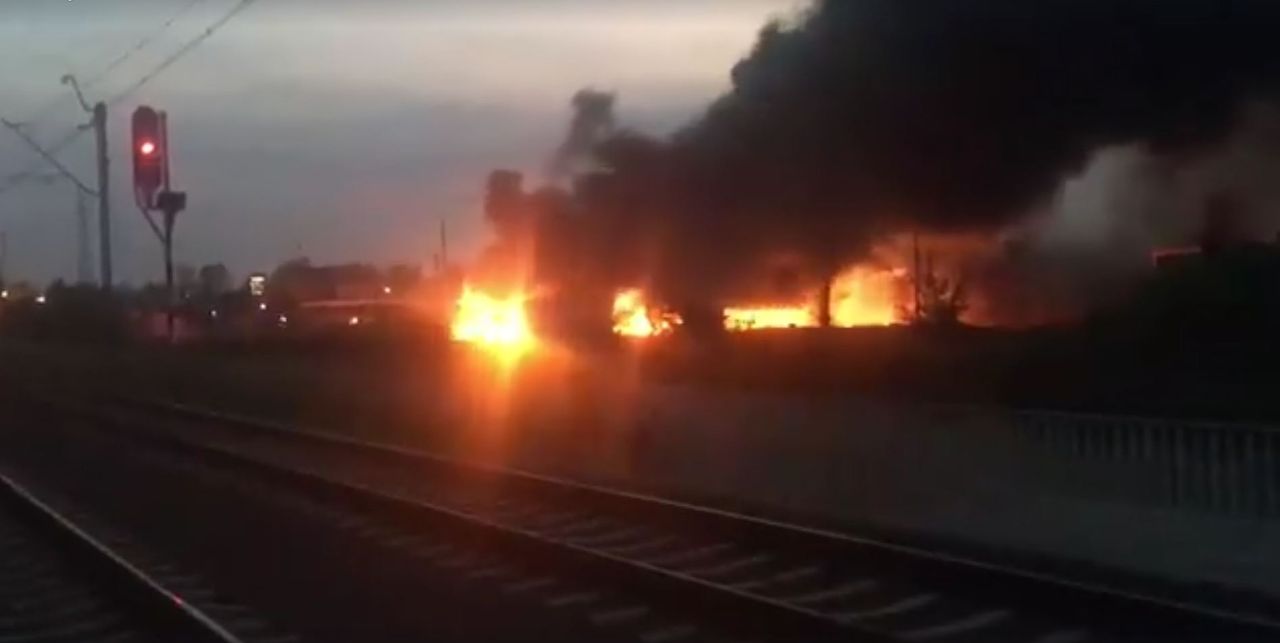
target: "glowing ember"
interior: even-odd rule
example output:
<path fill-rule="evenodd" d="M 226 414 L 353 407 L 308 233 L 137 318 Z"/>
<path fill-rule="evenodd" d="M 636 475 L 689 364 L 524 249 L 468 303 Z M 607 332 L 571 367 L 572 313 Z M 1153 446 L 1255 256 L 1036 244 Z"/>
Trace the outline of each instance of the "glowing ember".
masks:
<path fill-rule="evenodd" d="M 899 304 L 909 287 L 905 270 L 885 270 L 860 266 L 854 266 L 839 274 L 833 282 L 830 301 L 832 325 L 842 327 L 890 325 L 900 321 L 902 308 Z"/>
<path fill-rule="evenodd" d="M 652 311 L 646 303 L 642 292 L 638 289 L 627 289 L 619 292 L 615 297 L 612 310 L 613 332 L 621 336 L 630 337 L 652 337 L 670 333 L 683 321 L 675 313 Z"/>
<path fill-rule="evenodd" d="M 525 311 L 525 295 L 517 293 L 501 299 L 464 285 L 463 292 L 458 301 L 456 314 L 451 326 L 451 334 L 454 340 L 478 345 L 506 356 L 518 356 L 533 347 L 535 341 Z"/>
<path fill-rule="evenodd" d="M 725 308 L 723 313 L 725 328 L 731 331 L 744 331 L 760 329 L 813 327 L 818 325 L 818 315 L 812 306 L 796 306 L 734 307 Z"/>

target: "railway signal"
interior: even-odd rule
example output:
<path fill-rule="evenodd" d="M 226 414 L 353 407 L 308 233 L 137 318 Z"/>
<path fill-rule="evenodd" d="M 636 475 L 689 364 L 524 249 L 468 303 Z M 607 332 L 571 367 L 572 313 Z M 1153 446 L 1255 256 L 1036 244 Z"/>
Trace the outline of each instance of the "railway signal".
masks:
<path fill-rule="evenodd" d="M 171 342 L 174 338 L 174 314 L 175 296 L 173 280 L 173 260 L 172 256 L 173 234 L 177 214 L 186 208 L 186 193 L 171 191 L 170 155 L 166 113 L 158 111 L 148 106 L 140 106 L 134 111 L 132 123 L 132 145 L 134 165 L 134 186 L 136 202 L 145 219 L 162 244 L 164 255 L 166 288 L 169 302 L 166 315 L 167 336 Z M 159 226 L 152 217 L 153 210 L 162 214 L 162 221 Z"/>
<path fill-rule="evenodd" d="M 132 119 L 132 143 L 134 170 L 134 182 L 135 196 L 141 208 L 149 209 L 153 206 L 156 193 L 165 182 L 168 172 L 168 156 L 161 115 L 151 107 L 141 106 L 135 110 Z"/>

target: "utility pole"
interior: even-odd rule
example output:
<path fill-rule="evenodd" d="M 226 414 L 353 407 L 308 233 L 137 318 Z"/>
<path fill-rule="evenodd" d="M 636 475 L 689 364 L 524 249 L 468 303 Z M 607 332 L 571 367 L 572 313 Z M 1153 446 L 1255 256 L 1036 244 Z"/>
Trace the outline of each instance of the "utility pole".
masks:
<path fill-rule="evenodd" d="M 86 284 L 93 281 L 90 264 L 91 260 L 91 254 L 89 236 L 88 206 L 85 194 L 77 190 L 75 193 L 76 201 L 75 213 L 77 229 L 77 283 Z"/>
<path fill-rule="evenodd" d="M 832 309 L 831 302 L 833 291 L 834 281 L 836 273 L 834 269 L 827 266 L 824 261 L 823 273 L 821 277 L 822 281 L 819 291 L 817 304 L 818 316 L 818 325 L 822 328 L 830 328 L 832 324 Z"/>
<path fill-rule="evenodd" d="M 171 344 L 175 339 L 175 318 L 174 313 L 177 302 L 174 280 L 173 257 L 173 232 L 177 214 L 185 203 L 179 204 L 171 198 L 175 193 L 170 192 L 166 186 L 166 190 L 158 195 L 158 206 L 161 210 L 163 217 L 163 237 L 162 242 L 163 248 L 165 281 L 168 304 L 166 308 L 166 330 L 168 339 Z"/>
<path fill-rule="evenodd" d="M 85 284 L 92 282 L 90 240 L 87 199 L 92 193 L 86 192 L 78 185 L 73 184 L 75 200 L 74 213 L 77 230 L 76 241 L 76 283 Z M 31 180 L 47 186 L 68 178 L 61 173 L 29 176 Z"/>
<path fill-rule="evenodd" d="M 448 254 L 446 228 L 446 223 L 444 219 L 440 219 L 440 263 L 442 269 L 447 270 L 448 266 Z"/>
<path fill-rule="evenodd" d="M 166 313 L 166 324 L 168 340 L 172 343 L 175 338 L 175 329 L 174 310 L 177 303 L 174 281 L 173 256 L 173 232 L 177 214 L 185 203 L 177 204 L 171 191 L 170 168 L 168 160 L 168 144 L 167 113 L 159 111 L 160 146 L 163 151 L 163 188 L 157 198 L 157 207 L 162 211 L 164 236 L 163 241 L 166 289 L 168 301 Z"/>
<path fill-rule="evenodd" d="M 61 79 L 62 83 L 71 86 L 83 110 L 91 115 L 90 123 L 80 128 L 91 127 L 95 130 L 97 174 L 97 190 L 93 192 L 98 196 L 99 222 L 100 264 L 101 287 L 107 291 L 111 291 L 113 282 L 111 246 L 108 143 L 107 130 L 107 121 L 108 115 L 106 103 L 101 101 L 91 106 L 87 102 L 74 75 L 66 74 Z"/>
<path fill-rule="evenodd" d="M 109 185 L 110 184 L 107 127 L 107 108 L 105 102 L 98 102 L 92 108 L 92 125 L 95 131 L 97 154 L 97 165 L 99 225 L 99 244 L 101 285 L 104 290 L 111 291 L 113 283 L 111 243 L 110 208 Z"/>
<path fill-rule="evenodd" d="M 56 170 L 59 174 L 42 177 L 38 179 L 46 182 L 60 175 L 72 183 L 76 189 L 77 195 L 76 214 L 79 227 L 79 253 L 77 269 L 78 278 L 87 281 L 88 263 L 88 239 L 86 216 L 84 210 L 84 197 L 98 195 L 49 152 L 43 148 L 23 130 L 20 124 L 0 119 L 0 124 L 12 131 Z M 109 280 L 104 280 L 104 284 L 109 284 Z M 109 261 L 106 266 L 109 270 Z"/>

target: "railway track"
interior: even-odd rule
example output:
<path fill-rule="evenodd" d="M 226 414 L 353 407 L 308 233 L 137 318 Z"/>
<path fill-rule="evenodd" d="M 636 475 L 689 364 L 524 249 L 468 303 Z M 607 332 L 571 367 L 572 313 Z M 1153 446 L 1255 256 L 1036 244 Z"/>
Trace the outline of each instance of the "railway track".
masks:
<path fill-rule="evenodd" d="M 96 641 L 117 643 L 182 641 L 196 643 L 239 643 L 243 641 L 204 612 L 186 602 L 176 594 L 10 478 L 0 475 L 0 642 Z"/>
<path fill-rule="evenodd" d="M 810 640 L 1070 643 L 1092 641 L 1280 641 L 1280 622 L 1258 615 L 1229 611 L 820 530 L 518 472 L 475 465 L 433 455 L 188 407 L 134 401 L 129 411 L 108 413 L 112 425 L 211 462 L 373 513 L 407 531 L 443 524 L 466 541 L 496 543 L 522 556 L 630 588 L 656 601 L 694 607 L 707 618 L 754 639 Z M 644 618 L 652 606 L 642 600 L 607 605 L 601 593 L 586 590 L 562 594 L 556 600 L 589 608 L 594 621 L 619 624 Z M 698 634 L 696 623 L 651 631 L 639 637 L 648 643 L 685 640 Z M 504 589 L 526 589 L 555 584 L 555 577 L 507 578 Z M 176 417 L 191 425 L 185 431 L 170 430 Z M 487 572 L 500 577 L 510 572 L 501 565 Z"/>

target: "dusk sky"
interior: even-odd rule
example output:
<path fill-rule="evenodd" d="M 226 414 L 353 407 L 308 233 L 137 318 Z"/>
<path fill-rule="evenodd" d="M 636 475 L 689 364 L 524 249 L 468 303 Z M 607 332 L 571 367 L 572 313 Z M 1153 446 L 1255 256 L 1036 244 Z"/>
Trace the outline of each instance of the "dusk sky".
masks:
<path fill-rule="evenodd" d="M 769 17 L 794 11 L 800 0 L 444 0 L 440 1 L 256 0 L 204 43 L 115 107 L 111 119 L 116 280 L 136 283 L 159 278 L 161 250 L 132 202 L 127 117 L 141 103 L 169 111 L 176 187 L 189 191 L 190 207 L 181 217 L 176 244 L 177 261 L 194 265 L 223 260 L 237 277 L 303 254 L 318 262 L 356 261 L 430 263 L 439 220 L 448 220 L 452 255 L 469 255 L 488 238 L 479 207 L 485 173 L 494 167 L 513 167 L 537 175 L 565 131 L 570 95 L 585 86 L 618 92 L 621 123 L 653 133 L 666 132 L 693 117 L 727 85 L 730 66 L 748 50 L 758 29 Z M 232 9 L 239 0 L 8 0 L 0 6 L 0 116 L 22 122 L 45 145 L 60 139 L 84 116 L 59 77 L 72 71 L 85 81 L 89 101 L 114 97 Z M 40 282 L 74 275 L 76 253 L 73 191 L 66 183 L 27 182 L 0 195 L 0 228 L 7 236 L 6 278 Z M 0 130 L 0 186 L 12 173 L 43 166 L 13 133 Z M 83 136 L 59 156 L 85 180 L 93 179 L 92 136 Z M 149 46 L 110 66 L 141 41 L 155 35 Z M 177 21 L 161 33 L 159 27 L 177 14 Z"/>

